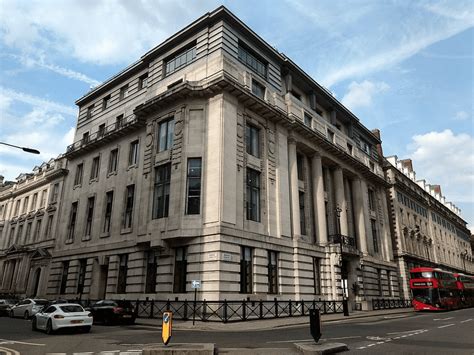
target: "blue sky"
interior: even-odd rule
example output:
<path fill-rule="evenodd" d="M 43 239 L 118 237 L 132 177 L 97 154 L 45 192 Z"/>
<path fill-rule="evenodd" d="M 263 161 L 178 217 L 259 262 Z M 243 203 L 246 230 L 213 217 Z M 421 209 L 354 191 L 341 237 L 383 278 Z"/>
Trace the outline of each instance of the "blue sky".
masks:
<path fill-rule="evenodd" d="M 0 173 L 10 180 L 61 153 L 72 142 L 77 112 L 74 102 L 92 87 L 105 80 L 139 58 L 146 51 L 208 11 L 224 4 L 265 40 L 292 59 L 354 112 L 367 127 L 381 129 L 385 155 L 396 155 L 400 158 L 412 157 L 417 177 L 433 184 L 440 184 L 444 195 L 462 210 L 462 215 L 472 229 L 474 221 L 474 7 L 473 1 L 388 1 L 384 0 L 324 1 L 305 0 L 220 2 L 211 0 L 191 1 L 91 1 L 38 1 L 0 0 L 0 137 L 0 141 L 36 148 L 43 153 L 39 156 L 31 155 L 0 145 Z"/>

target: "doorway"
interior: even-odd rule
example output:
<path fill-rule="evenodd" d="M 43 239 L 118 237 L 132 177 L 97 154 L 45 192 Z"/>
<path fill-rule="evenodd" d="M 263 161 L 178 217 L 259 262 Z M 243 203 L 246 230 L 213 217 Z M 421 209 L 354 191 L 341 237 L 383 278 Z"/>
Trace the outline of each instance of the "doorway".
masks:
<path fill-rule="evenodd" d="M 107 286 L 108 272 L 109 266 L 110 265 L 106 264 L 104 265 L 100 265 L 99 275 L 99 279 L 98 298 L 101 299 L 105 299 L 106 294 L 107 290 Z"/>
<path fill-rule="evenodd" d="M 40 280 L 41 272 L 41 268 L 37 268 L 34 275 L 33 294 L 32 293 L 33 297 L 39 296 L 38 295 Z"/>

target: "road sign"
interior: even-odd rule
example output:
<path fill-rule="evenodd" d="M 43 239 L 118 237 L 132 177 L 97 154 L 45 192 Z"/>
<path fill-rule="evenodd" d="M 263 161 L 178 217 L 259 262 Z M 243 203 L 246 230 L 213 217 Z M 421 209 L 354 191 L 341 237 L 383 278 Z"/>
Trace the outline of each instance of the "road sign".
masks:
<path fill-rule="evenodd" d="M 164 312 L 163 314 L 162 329 L 162 339 L 164 344 L 167 345 L 169 342 L 171 338 L 172 332 L 172 312 Z"/>
<path fill-rule="evenodd" d="M 192 280 L 192 288 L 195 289 L 200 289 L 201 287 L 201 280 Z"/>

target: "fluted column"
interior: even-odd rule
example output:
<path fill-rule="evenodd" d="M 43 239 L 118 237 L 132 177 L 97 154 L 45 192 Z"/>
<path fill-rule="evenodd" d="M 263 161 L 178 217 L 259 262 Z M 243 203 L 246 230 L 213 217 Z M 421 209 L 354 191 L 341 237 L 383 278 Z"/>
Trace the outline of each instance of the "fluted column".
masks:
<path fill-rule="evenodd" d="M 293 237 L 301 235 L 300 224 L 299 198 L 298 181 L 297 162 L 296 143 L 294 139 L 290 138 L 288 140 L 288 158 L 289 164 L 290 186 L 291 209 L 292 223 L 292 231 Z"/>
<path fill-rule="evenodd" d="M 321 157 L 318 153 L 312 156 L 312 179 L 313 205 L 315 209 L 315 214 L 314 212 L 315 220 L 315 230 L 317 234 L 317 242 L 324 245 L 327 244 L 328 239 L 327 236 L 327 232 L 325 204 L 324 192 L 323 175 Z"/>
<path fill-rule="evenodd" d="M 368 253 L 367 243 L 366 226 L 365 222 L 366 220 L 364 213 L 362 188 L 360 179 L 354 179 L 352 182 L 353 192 L 354 190 L 354 208 L 355 224 L 355 228 L 358 238 L 358 246 L 360 251 L 365 255 Z"/>
<path fill-rule="evenodd" d="M 347 213 L 347 209 L 345 196 L 344 189 L 344 184 L 342 168 L 341 167 L 337 167 L 334 172 L 334 178 L 335 194 L 336 204 L 341 208 L 340 221 L 340 228 L 341 226 L 340 233 L 343 235 L 348 235 Z"/>

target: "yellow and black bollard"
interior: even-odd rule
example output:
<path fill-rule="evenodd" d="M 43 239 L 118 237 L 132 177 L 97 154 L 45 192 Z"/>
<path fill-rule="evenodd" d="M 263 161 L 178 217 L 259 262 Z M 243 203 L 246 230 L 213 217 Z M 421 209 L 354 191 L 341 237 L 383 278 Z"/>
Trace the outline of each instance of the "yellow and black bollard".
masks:
<path fill-rule="evenodd" d="M 162 338 L 164 345 L 168 344 L 171 338 L 172 334 L 172 312 L 164 312 L 163 314 L 162 329 Z"/>

